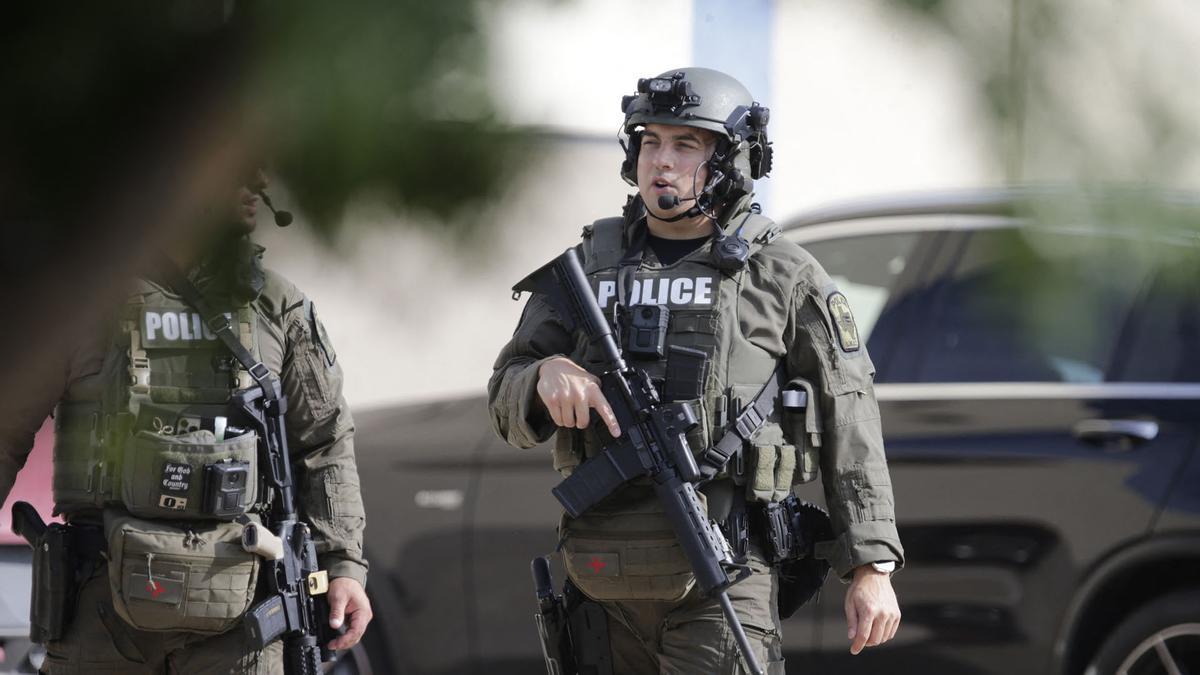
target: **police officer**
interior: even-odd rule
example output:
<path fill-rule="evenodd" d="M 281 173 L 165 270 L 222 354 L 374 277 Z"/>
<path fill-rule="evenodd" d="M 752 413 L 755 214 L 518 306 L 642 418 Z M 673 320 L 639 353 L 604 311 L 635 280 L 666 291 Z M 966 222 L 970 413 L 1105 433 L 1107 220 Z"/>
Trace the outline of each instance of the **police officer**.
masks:
<path fill-rule="evenodd" d="M 719 473 L 701 489 L 709 511 L 754 573 L 728 591 L 760 662 L 771 673 L 784 673 L 778 596 L 789 586 L 769 550 L 762 514 L 789 496 L 793 485 L 822 477 L 833 535 L 815 550 L 849 586 L 844 605 L 852 654 L 893 638 L 901 616 L 889 577 L 903 563 L 872 381 L 874 370 L 845 298 L 815 259 L 790 241 L 751 203 L 752 181 L 770 171 L 771 149 L 765 133 L 769 115 L 737 80 L 714 70 L 687 67 L 638 82 L 638 92 L 623 101 L 626 158 L 620 174 L 637 189 L 621 218 L 603 219 L 585 228 L 578 250 L 603 310 L 623 338 L 625 357 L 654 377 L 665 400 L 688 400 L 701 423 L 687 440 L 700 461 L 707 459 Z M 745 673 L 718 602 L 700 595 L 649 487 L 636 479 L 577 519 L 564 516 L 558 533 L 570 583 L 604 608 L 615 673 Z M 602 450 L 605 437 L 622 433 L 590 367 L 595 362 L 587 342 L 567 333 L 545 298 L 531 297 L 514 335 L 498 357 L 488 390 L 493 426 L 510 445 L 528 448 L 555 436 L 554 465 L 564 475 Z M 772 414 L 740 443 L 733 457 L 710 459 L 718 441 L 732 432 L 773 376 L 783 381 Z M 671 347 L 684 346 L 707 357 L 703 370 L 672 367 Z"/>
<path fill-rule="evenodd" d="M 245 522 L 260 522 L 270 494 L 263 486 L 254 436 L 232 425 L 226 407 L 232 390 L 253 386 L 253 380 L 202 319 L 167 283 L 170 274 L 156 272 L 139 281 L 113 323 L 82 337 L 77 347 L 62 358 L 61 369 L 46 373 L 45 394 L 8 413 L 0 428 L 0 502 L 6 497 L 31 448 L 34 434 L 55 403 L 54 508 L 69 523 L 77 578 L 74 603 L 50 610 L 75 615 L 60 633 L 48 638 L 44 673 L 283 673 L 282 645 L 279 640 L 256 652 L 243 631 L 242 614 L 261 597 L 260 558 L 237 544 Z M 329 625 L 347 629 L 328 646 L 345 650 L 358 642 L 373 614 L 364 590 L 367 568 L 362 549 L 364 514 L 353 448 L 353 420 L 341 393 L 342 373 L 333 348 L 311 302 L 291 283 L 260 265 L 263 249 L 249 241 L 267 178 L 257 170 L 240 187 L 232 185 L 226 206 L 211 216 L 221 221 L 217 244 L 201 247 L 182 242 L 164 253 L 219 311 L 232 319 L 241 342 L 280 380 L 288 402 L 286 425 L 300 514 L 312 530 L 321 568 L 328 571 Z"/>

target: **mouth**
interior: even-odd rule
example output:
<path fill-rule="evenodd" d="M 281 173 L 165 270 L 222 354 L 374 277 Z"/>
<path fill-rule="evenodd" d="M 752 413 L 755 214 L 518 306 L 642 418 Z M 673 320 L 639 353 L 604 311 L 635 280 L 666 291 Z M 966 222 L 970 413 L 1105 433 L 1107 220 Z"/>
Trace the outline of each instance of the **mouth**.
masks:
<path fill-rule="evenodd" d="M 664 178 L 655 178 L 652 183 L 652 187 L 655 192 L 659 194 L 665 194 L 677 192 L 672 183 Z"/>

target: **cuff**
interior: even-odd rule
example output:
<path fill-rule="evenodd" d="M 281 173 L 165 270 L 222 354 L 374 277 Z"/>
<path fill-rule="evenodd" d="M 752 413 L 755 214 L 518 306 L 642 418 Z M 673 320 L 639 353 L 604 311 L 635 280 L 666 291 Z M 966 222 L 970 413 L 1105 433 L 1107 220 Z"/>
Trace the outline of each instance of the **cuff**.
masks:
<path fill-rule="evenodd" d="M 326 570 L 331 579 L 346 577 L 351 578 L 359 582 L 365 589 L 367 576 L 367 565 L 363 562 L 352 560 L 333 554 L 318 555 L 320 567 Z"/>
<path fill-rule="evenodd" d="M 816 557 L 827 560 L 837 575 L 844 581 L 852 579 L 854 568 L 874 562 L 895 561 L 897 573 L 904 565 L 904 553 L 898 537 L 894 523 L 886 521 L 874 521 L 857 524 L 834 540 L 818 543 L 816 549 Z"/>
<path fill-rule="evenodd" d="M 531 441 L 527 447 L 542 443 L 550 439 L 557 429 L 555 425 L 538 398 L 537 387 L 540 378 L 539 371 L 542 364 L 551 359 L 566 356 L 561 354 L 555 354 L 535 361 L 520 372 L 514 385 L 514 390 L 519 394 L 518 409 L 520 424 L 524 427 L 521 434 Z"/>

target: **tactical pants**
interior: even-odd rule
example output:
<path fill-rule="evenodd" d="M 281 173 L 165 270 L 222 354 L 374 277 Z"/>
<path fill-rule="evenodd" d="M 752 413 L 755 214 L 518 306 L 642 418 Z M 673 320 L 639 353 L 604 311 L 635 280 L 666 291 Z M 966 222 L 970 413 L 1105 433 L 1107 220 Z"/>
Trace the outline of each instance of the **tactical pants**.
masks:
<path fill-rule="evenodd" d="M 80 590 L 75 617 L 62 640 L 49 642 L 42 672 L 53 675 L 68 674 L 172 675 L 177 674 L 194 675 L 236 673 L 242 675 L 283 675 L 282 642 L 276 641 L 261 652 L 252 650 L 245 638 L 241 624 L 220 635 L 203 635 L 187 632 L 150 632 L 137 630 L 127 625 L 112 609 L 106 565 L 102 564 Z"/>
<path fill-rule="evenodd" d="M 742 675 L 749 672 L 743 665 L 737 643 L 718 602 L 704 597 L 698 588 L 694 588 L 679 602 L 627 601 L 601 603 L 607 613 L 614 672 L 623 675 Z M 754 575 L 728 589 L 729 596 L 760 664 L 768 675 L 781 675 L 785 673 L 780 622 L 777 605 L 778 575 L 759 556 L 751 554 L 750 565 Z"/>

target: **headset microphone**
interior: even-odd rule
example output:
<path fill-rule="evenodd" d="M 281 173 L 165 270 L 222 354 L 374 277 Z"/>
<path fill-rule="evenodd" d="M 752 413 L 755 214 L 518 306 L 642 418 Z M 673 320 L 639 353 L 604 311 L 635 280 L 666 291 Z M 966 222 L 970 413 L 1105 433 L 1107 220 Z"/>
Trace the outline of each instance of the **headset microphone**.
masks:
<path fill-rule="evenodd" d="M 657 199 L 657 206 L 664 211 L 674 208 L 684 201 L 697 201 L 696 197 L 681 199 L 675 195 L 660 195 Z M 662 216 L 649 212 L 657 219 L 664 222 L 675 222 L 688 218 L 692 218 L 702 214 L 702 210 L 696 205 L 694 205 L 686 211 L 671 217 Z"/>
<path fill-rule="evenodd" d="M 276 210 L 267 194 L 266 195 L 265 190 L 260 189 L 255 193 L 261 198 L 263 202 L 273 214 L 276 225 L 280 227 L 285 227 L 289 225 L 293 222 L 293 216 L 290 212 L 283 210 Z"/>
<path fill-rule="evenodd" d="M 658 207 L 664 211 L 672 209 L 680 204 L 681 202 L 680 198 L 676 195 L 660 195 L 657 199 Z"/>

